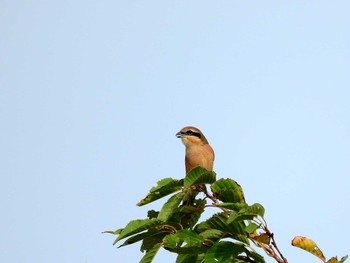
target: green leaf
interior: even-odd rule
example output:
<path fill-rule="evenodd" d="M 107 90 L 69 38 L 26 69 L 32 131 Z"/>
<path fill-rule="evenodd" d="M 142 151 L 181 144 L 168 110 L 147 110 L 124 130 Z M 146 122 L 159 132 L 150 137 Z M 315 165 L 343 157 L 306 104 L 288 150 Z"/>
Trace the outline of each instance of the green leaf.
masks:
<path fill-rule="evenodd" d="M 140 233 L 130 237 L 121 245 L 118 248 L 135 243 L 142 240 L 146 241 L 147 245 L 153 244 L 161 241 L 165 235 L 167 235 L 172 232 L 176 232 L 176 230 L 174 226 L 168 225 L 162 225 L 155 228 L 152 228 L 145 232 Z M 142 245 L 141 251 L 142 249 L 142 251 L 150 249 L 150 248 L 151 247 Z M 156 240 L 155 242 L 153 241 Z"/>
<path fill-rule="evenodd" d="M 205 239 L 194 231 L 192 230 L 185 229 L 183 230 L 179 230 L 176 234 L 177 238 L 178 237 L 189 245 L 195 245 L 202 244 L 204 240 Z"/>
<path fill-rule="evenodd" d="M 204 231 L 199 234 L 201 236 L 205 239 L 218 239 L 223 237 L 224 235 L 223 231 L 222 231 L 215 229 L 209 229 Z"/>
<path fill-rule="evenodd" d="M 239 244 L 226 241 L 222 241 L 217 243 L 214 246 L 208 250 L 205 256 L 205 262 L 212 263 L 212 262 L 229 263 L 237 262 L 236 257 L 242 253 L 245 252 L 244 246 L 243 244 Z"/>
<path fill-rule="evenodd" d="M 232 211 L 236 211 L 237 212 L 244 208 L 248 206 L 247 204 L 243 203 L 238 203 L 224 202 L 226 203 L 221 203 L 216 205 L 217 207 L 221 207 L 232 210 Z"/>
<path fill-rule="evenodd" d="M 246 250 L 247 257 L 248 256 L 253 259 L 254 259 L 254 263 L 255 262 L 258 263 L 266 263 L 266 262 L 264 258 L 264 257 L 257 253 L 249 250 Z M 252 261 L 249 262 L 253 262 L 253 261 Z"/>
<path fill-rule="evenodd" d="M 231 179 L 220 179 L 211 185 L 212 192 L 213 192 L 215 196 L 219 196 L 217 198 L 223 202 L 234 203 L 239 203 L 246 204 L 242 188 L 241 187 L 238 183 Z"/>
<path fill-rule="evenodd" d="M 203 253 L 207 251 L 208 247 L 204 245 L 204 239 L 197 234 L 195 233 L 181 233 L 183 230 L 180 230 L 179 233 L 173 235 L 169 235 L 165 236 L 163 240 L 164 248 L 172 252 L 179 254 L 196 254 Z M 186 231 L 192 231 L 190 230 L 184 230 Z"/>
<path fill-rule="evenodd" d="M 170 220 L 179 220 L 183 226 L 184 228 L 188 228 L 192 229 L 196 224 L 200 218 L 202 213 L 204 212 L 204 206 L 200 207 L 190 206 L 181 205 L 180 207 Z"/>
<path fill-rule="evenodd" d="M 343 257 L 342 257 L 340 261 L 338 262 L 341 263 L 345 262 L 348 257 L 348 255 L 347 255 Z"/>
<path fill-rule="evenodd" d="M 235 221 L 250 220 L 251 220 L 255 217 L 259 216 L 263 217 L 265 210 L 263 206 L 257 203 L 250 206 L 246 205 L 242 206 L 242 207 L 238 212 L 234 211 L 231 214 L 228 220 L 228 223 L 231 223 Z"/>
<path fill-rule="evenodd" d="M 207 230 L 211 229 L 215 229 L 223 232 L 227 237 L 231 237 L 244 243 L 249 244 L 249 242 L 246 236 L 245 227 L 246 227 L 244 223 L 245 222 L 239 221 L 234 223 L 228 224 L 227 222 L 228 216 L 224 213 L 217 213 L 207 220 L 201 223 L 196 226 L 196 231 L 201 232 L 207 231 Z"/>
<path fill-rule="evenodd" d="M 251 215 L 264 217 L 265 210 L 263 206 L 261 204 L 257 203 L 254 204 L 250 206 L 247 206 L 243 208 L 239 211 L 240 214 L 247 215 Z"/>
<path fill-rule="evenodd" d="M 175 180 L 172 178 L 164 178 L 162 179 L 157 182 L 157 186 L 151 188 L 150 192 L 154 192 L 162 188 L 163 187 L 168 185 L 172 183 Z"/>
<path fill-rule="evenodd" d="M 171 235 L 167 235 L 163 240 L 164 248 L 178 254 L 187 254 L 196 255 L 204 253 L 208 250 L 208 246 L 205 245 L 204 242 L 205 241 L 203 237 L 192 230 L 186 229 L 182 229 L 184 230 L 180 230 L 175 234 Z M 193 257 L 179 257 L 178 260 L 188 260 L 189 258 L 193 259 Z"/>
<path fill-rule="evenodd" d="M 144 232 L 142 233 L 138 234 L 131 237 L 126 240 L 122 245 L 118 246 L 118 248 L 128 245 L 135 243 L 142 240 L 148 236 L 153 234 L 150 232 Z"/>
<path fill-rule="evenodd" d="M 256 229 L 260 228 L 258 227 L 260 226 L 254 223 L 250 223 L 245 229 L 246 232 L 250 234 L 251 233 L 253 233 Z"/>
<path fill-rule="evenodd" d="M 207 170 L 200 166 L 198 166 L 194 168 L 189 172 L 188 172 L 184 180 L 184 186 L 188 188 L 194 185 L 205 184 L 210 184 L 216 181 L 216 176 L 215 172 L 211 171 L 207 171 Z"/>
<path fill-rule="evenodd" d="M 195 252 L 194 254 L 180 254 L 177 256 L 176 263 L 193 263 L 197 261 L 198 256 Z"/>
<path fill-rule="evenodd" d="M 227 224 L 227 216 L 223 213 L 219 213 L 215 214 L 211 217 L 205 221 L 201 223 L 196 226 L 196 230 L 199 232 L 208 231 L 206 230 L 212 229 L 219 230 L 223 232 L 227 232 L 228 229 Z"/>
<path fill-rule="evenodd" d="M 118 229 L 114 231 L 105 231 L 101 233 L 106 233 L 115 235 L 120 234 L 123 229 L 121 228 L 119 229 Z"/>
<path fill-rule="evenodd" d="M 166 236 L 165 236 L 163 240 L 163 244 L 166 249 L 174 249 L 179 245 L 180 241 L 180 239 L 175 235 L 170 234 Z"/>
<path fill-rule="evenodd" d="M 157 219 L 144 219 L 142 220 L 134 220 L 130 221 L 127 225 L 120 233 L 118 237 L 113 244 L 117 243 L 120 240 L 127 237 L 138 233 L 160 224 L 163 222 Z"/>
<path fill-rule="evenodd" d="M 151 233 L 151 234 L 144 238 L 141 247 L 141 252 L 146 251 L 146 252 L 150 250 L 156 245 L 159 243 L 162 244 L 163 239 L 168 235 L 170 235 L 171 232 L 170 232 L 165 229 L 162 230 L 157 228 L 154 228 L 147 231 Z"/>
<path fill-rule="evenodd" d="M 204 240 L 204 238 L 196 233 L 196 232 L 192 230 L 184 229 L 185 230 L 180 230 L 175 234 L 171 235 L 167 235 L 164 239 L 164 246 L 170 249 L 177 248 L 175 247 L 180 247 L 181 245 L 192 246 L 196 246 L 200 245 L 201 246 Z"/>
<path fill-rule="evenodd" d="M 161 243 L 157 243 L 159 244 L 154 245 L 152 249 L 148 250 L 144 256 L 142 258 L 140 262 L 141 263 L 151 263 L 153 260 L 155 256 L 159 250 L 161 246 Z"/>
<path fill-rule="evenodd" d="M 248 262 L 265 263 L 264 258 L 259 254 L 248 249 L 244 244 L 225 241 L 217 242 L 213 247 L 209 249 L 205 256 L 205 262 L 207 263 L 215 262 L 226 263 L 230 262 L 231 263 Z"/>
<path fill-rule="evenodd" d="M 157 186 L 152 188 L 151 189 L 148 195 L 138 203 L 137 204 L 138 206 L 142 206 L 146 204 L 150 203 L 164 197 L 165 196 L 180 190 L 182 189 L 184 180 L 183 179 L 179 180 L 174 179 L 170 178 L 165 178 L 165 179 L 158 181 Z"/>
<path fill-rule="evenodd" d="M 198 254 L 197 259 L 198 260 L 192 262 L 199 263 L 203 263 L 204 262 L 205 254 L 206 253 L 200 253 L 202 254 Z"/>
<path fill-rule="evenodd" d="M 163 206 L 159 214 L 158 215 L 158 219 L 164 222 L 166 222 L 173 214 L 180 203 L 183 199 L 185 195 L 185 193 L 181 192 L 180 193 L 173 195 Z"/>
<path fill-rule="evenodd" d="M 233 222 L 237 221 L 252 220 L 254 217 L 254 215 L 243 215 L 239 213 L 235 212 L 234 213 L 233 211 L 228 219 L 227 223 L 230 224 Z"/>

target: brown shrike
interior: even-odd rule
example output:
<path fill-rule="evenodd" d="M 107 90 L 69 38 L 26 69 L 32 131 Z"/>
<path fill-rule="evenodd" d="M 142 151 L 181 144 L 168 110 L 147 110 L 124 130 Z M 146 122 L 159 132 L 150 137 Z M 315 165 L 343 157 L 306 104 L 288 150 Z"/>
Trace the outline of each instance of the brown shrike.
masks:
<path fill-rule="evenodd" d="M 199 129 L 191 126 L 187 126 L 180 130 L 176 135 L 177 137 L 181 139 L 186 148 L 185 162 L 186 174 L 195 167 L 200 166 L 204 168 L 209 171 L 213 171 L 213 165 L 215 156 L 212 148 L 203 134 Z M 191 191 L 188 202 L 184 202 L 188 205 L 193 205 L 195 196 L 198 191 Z"/>

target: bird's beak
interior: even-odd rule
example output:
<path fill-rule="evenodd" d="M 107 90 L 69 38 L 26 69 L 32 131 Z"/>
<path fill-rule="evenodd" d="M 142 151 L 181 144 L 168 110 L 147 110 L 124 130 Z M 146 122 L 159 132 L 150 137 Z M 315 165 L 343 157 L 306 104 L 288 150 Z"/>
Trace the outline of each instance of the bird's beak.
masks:
<path fill-rule="evenodd" d="M 179 138 L 183 138 L 183 133 L 182 132 L 178 132 L 177 134 L 176 132 L 176 137 Z"/>

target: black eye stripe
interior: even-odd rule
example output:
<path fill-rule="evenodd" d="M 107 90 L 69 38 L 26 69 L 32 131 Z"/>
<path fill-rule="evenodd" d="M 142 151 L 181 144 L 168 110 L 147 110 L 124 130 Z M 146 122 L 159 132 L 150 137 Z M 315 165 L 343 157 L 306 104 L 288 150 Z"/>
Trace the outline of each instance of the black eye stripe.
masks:
<path fill-rule="evenodd" d="M 197 132 L 191 131 L 193 130 L 189 130 L 185 132 L 186 135 L 197 136 L 195 137 L 201 138 L 201 134 Z"/>

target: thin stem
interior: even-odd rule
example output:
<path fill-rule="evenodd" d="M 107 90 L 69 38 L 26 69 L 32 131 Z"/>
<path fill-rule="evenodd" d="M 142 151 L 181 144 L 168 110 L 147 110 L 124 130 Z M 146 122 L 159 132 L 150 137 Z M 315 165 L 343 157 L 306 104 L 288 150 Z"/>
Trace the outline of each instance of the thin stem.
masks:
<path fill-rule="evenodd" d="M 218 199 L 213 195 L 209 192 L 208 191 L 206 187 L 204 187 L 200 190 L 206 195 L 206 197 L 213 201 L 213 205 L 211 206 L 216 206 L 216 208 L 219 203 L 220 203 Z M 219 207 L 220 209 L 226 213 L 229 213 L 229 210 L 225 208 L 221 207 Z"/>
<path fill-rule="evenodd" d="M 272 233 L 271 232 L 272 244 L 275 248 L 278 253 L 283 260 L 282 262 L 287 263 L 288 263 L 287 259 L 285 258 L 278 247 L 274 237 L 274 234 Z"/>

